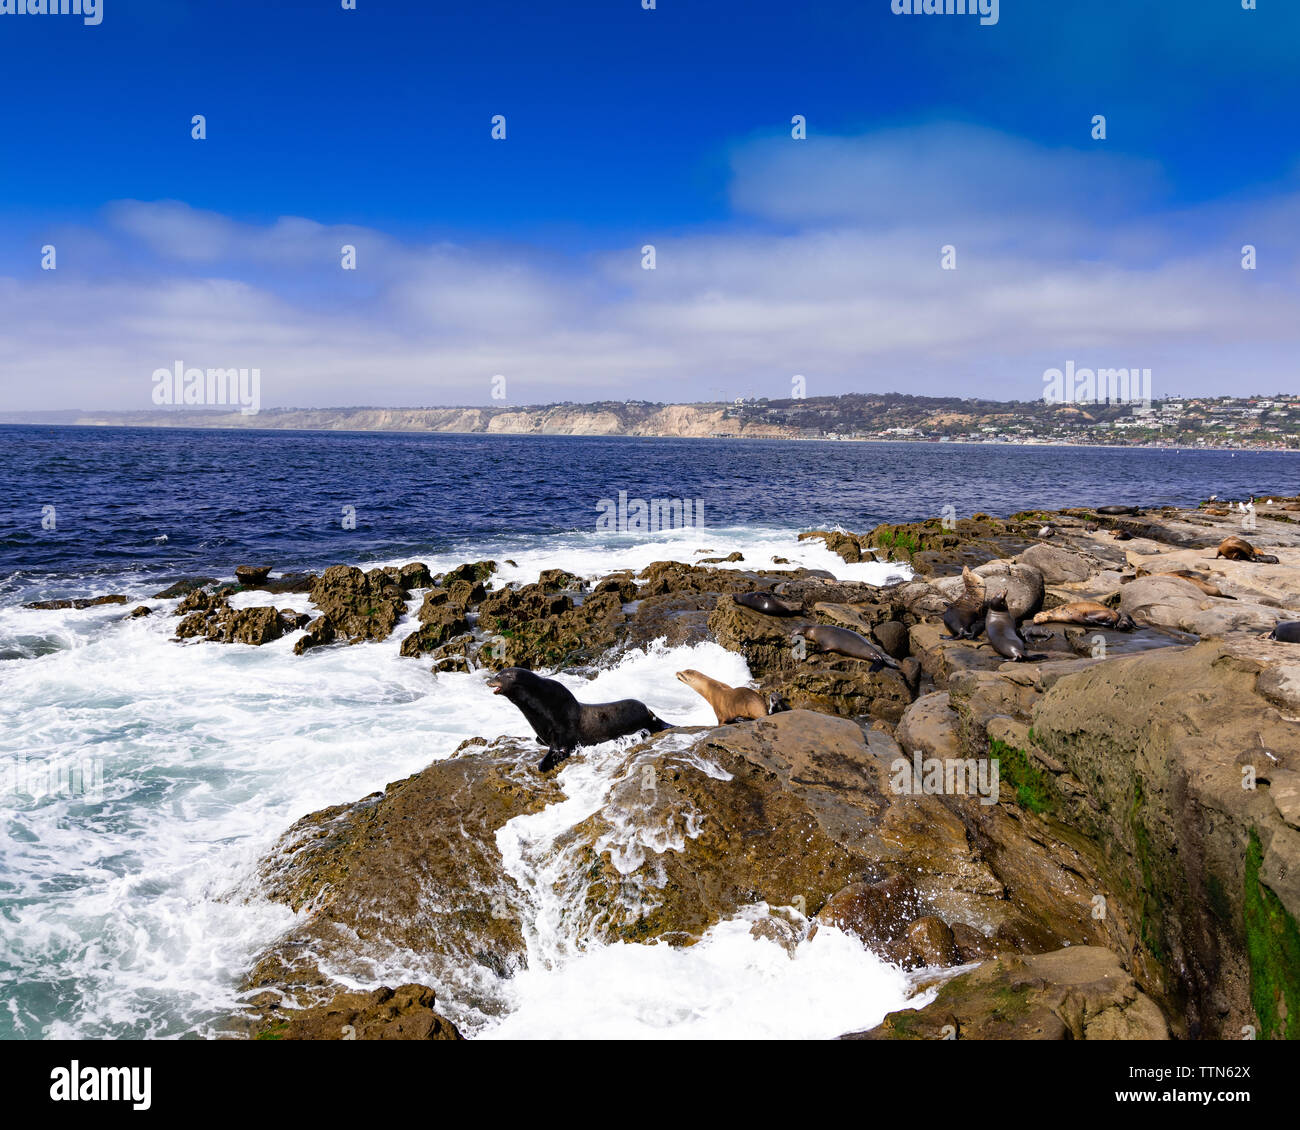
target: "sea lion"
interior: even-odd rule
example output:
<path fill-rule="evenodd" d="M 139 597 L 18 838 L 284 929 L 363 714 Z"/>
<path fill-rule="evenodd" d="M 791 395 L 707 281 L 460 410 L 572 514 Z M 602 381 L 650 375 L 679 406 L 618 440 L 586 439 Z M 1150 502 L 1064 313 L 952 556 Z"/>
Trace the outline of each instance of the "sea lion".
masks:
<path fill-rule="evenodd" d="M 1032 655 L 1028 653 L 1028 645 L 1019 632 L 1014 618 L 1008 611 L 1004 594 L 1000 594 L 988 601 L 985 628 L 990 643 L 997 653 L 1007 659 L 1014 661 L 1025 661 L 1046 659 L 1046 655 Z"/>
<path fill-rule="evenodd" d="M 548 772 L 580 746 L 593 745 L 643 730 L 655 733 L 672 727 L 655 715 L 644 703 L 634 699 L 595 704 L 582 704 L 558 681 L 545 678 L 523 668 L 511 667 L 496 673 L 487 680 L 494 694 L 504 694 L 524 715 L 540 742 L 548 747 L 548 753 L 538 765 L 539 772 Z"/>
<path fill-rule="evenodd" d="M 765 700 L 758 692 L 748 688 L 734 688 L 693 669 L 676 672 L 676 678 L 690 687 L 708 701 L 721 726 L 736 721 L 751 720 L 766 717 L 770 713 L 769 700 Z"/>
<path fill-rule="evenodd" d="M 1252 545 L 1244 539 L 1235 536 L 1231 536 L 1224 539 L 1219 545 L 1214 559 L 1222 557 L 1232 560 L 1241 560 L 1266 564 L 1278 564 L 1279 560 L 1276 556 L 1258 553 Z"/>
<path fill-rule="evenodd" d="M 1270 633 L 1263 638 L 1270 640 L 1292 643 L 1300 643 L 1300 621 L 1283 621 L 1276 624 Z"/>
<path fill-rule="evenodd" d="M 1065 604 L 1049 610 L 1040 612 L 1033 617 L 1033 624 L 1057 623 L 1076 624 L 1092 627 L 1108 628 L 1119 631 L 1131 631 L 1137 626 L 1130 616 L 1093 601 L 1083 600 Z"/>
<path fill-rule="evenodd" d="M 788 617 L 802 614 L 804 610 L 802 602 L 785 599 L 766 592 L 734 593 L 732 598 L 736 603 L 764 614 L 773 616 Z"/>
<path fill-rule="evenodd" d="M 1138 569 L 1138 576 L 1176 576 L 1188 581 L 1210 597 L 1225 599 L 1237 599 L 1235 596 L 1222 592 L 1220 588 L 1207 580 L 1202 575 L 1186 569 L 1171 570 L 1152 574 L 1142 569 Z"/>
<path fill-rule="evenodd" d="M 1137 515 L 1139 512 L 1139 508 L 1134 506 L 1118 505 L 1113 504 L 1094 508 L 1095 512 L 1099 514 L 1110 515 Z"/>
<path fill-rule="evenodd" d="M 881 649 L 857 633 L 848 629 L 825 625 L 814 625 L 793 634 L 792 639 L 802 639 L 813 645 L 817 652 L 832 652 L 871 662 L 870 672 L 875 672 L 886 666 L 901 670 L 900 664 Z"/>
<path fill-rule="evenodd" d="M 972 573 L 968 567 L 963 566 L 962 576 L 965 590 L 962 596 L 945 610 L 941 619 L 951 633 L 948 639 L 976 639 L 984 629 L 985 586 L 983 579 Z"/>

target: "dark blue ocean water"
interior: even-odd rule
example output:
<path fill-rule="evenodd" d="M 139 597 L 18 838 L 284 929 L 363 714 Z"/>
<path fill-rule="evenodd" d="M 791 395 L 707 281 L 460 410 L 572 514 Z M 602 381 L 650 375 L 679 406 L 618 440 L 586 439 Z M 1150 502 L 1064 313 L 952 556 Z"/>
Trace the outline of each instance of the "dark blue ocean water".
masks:
<path fill-rule="evenodd" d="M 0 426 L 0 601 L 37 589 L 52 592 L 90 576 L 171 576 L 192 571 L 228 574 L 238 562 L 266 562 L 285 570 L 435 552 L 482 543 L 535 542 L 539 535 L 595 528 L 598 500 L 618 495 L 702 499 L 708 527 L 809 528 L 834 524 L 860 531 L 879 523 L 932 517 L 951 504 L 960 517 L 982 510 L 999 516 L 1024 508 L 1121 502 L 1192 504 L 1213 493 L 1225 498 L 1300 491 L 1300 457 L 1287 453 L 909 444 L 230 431 Z M 43 506 L 55 506 L 56 530 L 42 529 Z M 345 506 L 355 507 L 356 528 L 343 528 Z"/>

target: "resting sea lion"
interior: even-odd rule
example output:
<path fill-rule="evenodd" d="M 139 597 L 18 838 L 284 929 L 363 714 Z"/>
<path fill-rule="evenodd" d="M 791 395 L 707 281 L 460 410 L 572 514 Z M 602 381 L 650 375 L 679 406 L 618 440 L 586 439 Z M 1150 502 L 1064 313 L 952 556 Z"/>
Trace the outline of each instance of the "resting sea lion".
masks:
<path fill-rule="evenodd" d="M 1040 612 L 1033 617 L 1033 624 L 1057 623 L 1078 624 L 1091 627 L 1101 627 L 1121 631 L 1131 631 L 1137 626 L 1131 617 L 1093 601 L 1084 600 L 1073 602 L 1045 611 Z"/>
<path fill-rule="evenodd" d="M 1000 594 L 988 601 L 986 620 L 986 632 L 990 643 L 998 654 L 1012 661 L 1022 661 L 1047 659 L 1046 655 L 1032 655 L 1028 653 L 1028 645 L 1019 633 L 1015 620 L 1008 611 L 1004 594 Z"/>
<path fill-rule="evenodd" d="M 962 596 L 944 611 L 942 621 L 952 634 L 947 639 L 976 639 L 984 629 L 985 586 L 982 579 L 963 566 L 962 576 L 965 590 Z"/>
<path fill-rule="evenodd" d="M 847 629 L 825 625 L 815 625 L 793 634 L 792 639 L 803 639 L 814 646 L 817 652 L 832 652 L 871 662 L 871 672 L 875 672 L 886 666 L 901 670 L 900 664 L 882 650 L 859 634 Z"/>
<path fill-rule="evenodd" d="M 1224 599 L 1237 599 L 1236 597 L 1225 593 L 1215 585 L 1207 580 L 1201 575 L 1187 569 L 1171 570 L 1164 573 L 1149 574 L 1144 570 L 1138 569 L 1138 575 L 1176 576 L 1188 581 L 1209 596 Z"/>
<path fill-rule="evenodd" d="M 1240 537 L 1230 536 L 1222 541 L 1219 545 L 1214 559 L 1222 557 L 1232 560 L 1241 560 L 1267 564 L 1277 564 L 1279 560 L 1276 556 L 1258 553 L 1250 543 Z"/>
<path fill-rule="evenodd" d="M 498 672 L 487 680 L 494 694 L 504 694 L 524 715 L 540 742 L 548 747 L 548 753 L 538 766 L 539 771 L 548 772 L 580 746 L 593 745 L 643 730 L 655 733 L 672 727 L 660 719 L 639 700 L 629 699 L 597 704 L 581 704 L 568 689 L 556 680 L 545 678 L 523 668 L 511 667 Z"/>
<path fill-rule="evenodd" d="M 690 687 L 707 700 L 714 711 L 720 726 L 736 721 L 749 720 L 766 717 L 770 713 L 769 704 L 758 692 L 748 688 L 734 688 L 692 669 L 676 672 L 676 678 Z"/>
<path fill-rule="evenodd" d="M 1096 513 L 1108 515 L 1135 515 L 1139 513 L 1139 509 L 1135 506 L 1115 505 L 1107 505 L 1094 508 Z"/>
<path fill-rule="evenodd" d="M 1269 634 L 1264 637 L 1265 639 L 1291 643 L 1300 643 L 1300 621 L 1285 621 L 1277 623 Z"/>
<path fill-rule="evenodd" d="M 736 593 L 732 597 L 736 603 L 767 615 L 786 617 L 802 614 L 804 610 L 802 602 L 785 599 L 766 592 Z"/>

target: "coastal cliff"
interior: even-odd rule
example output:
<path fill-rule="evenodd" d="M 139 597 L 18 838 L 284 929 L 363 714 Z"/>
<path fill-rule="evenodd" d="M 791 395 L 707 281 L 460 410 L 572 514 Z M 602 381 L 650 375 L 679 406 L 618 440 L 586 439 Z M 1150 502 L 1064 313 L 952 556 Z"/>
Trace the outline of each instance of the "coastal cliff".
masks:
<path fill-rule="evenodd" d="M 1120 402 L 1059 403 L 1043 401 L 1006 402 L 884 393 L 780 399 L 743 398 L 727 402 L 662 404 L 643 401 L 609 401 L 520 406 L 374 408 L 356 407 L 317 409 L 273 408 L 245 413 L 232 408 L 173 408 L 165 410 L 102 412 L 70 410 L 54 413 L 0 414 L 0 423 L 339 431 L 422 432 L 469 434 L 710 438 L 928 440 L 1300 449 L 1300 400 L 1290 396 L 1153 401 L 1148 407 Z"/>

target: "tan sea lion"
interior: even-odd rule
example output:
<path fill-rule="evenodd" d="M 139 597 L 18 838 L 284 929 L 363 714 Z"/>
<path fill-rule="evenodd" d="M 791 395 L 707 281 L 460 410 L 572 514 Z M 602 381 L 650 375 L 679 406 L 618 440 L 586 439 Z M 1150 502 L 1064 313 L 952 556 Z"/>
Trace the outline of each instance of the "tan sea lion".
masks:
<path fill-rule="evenodd" d="M 984 628 L 985 582 L 964 565 L 962 575 L 965 590 L 962 596 L 945 610 L 942 617 L 943 622 L 952 634 L 948 639 L 974 639 L 980 635 Z"/>
<path fill-rule="evenodd" d="M 1179 577 L 1190 582 L 1208 596 L 1223 599 L 1236 599 L 1236 597 L 1226 593 L 1200 575 L 1190 570 L 1181 569 L 1168 571 L 1167 573 L 1154 575 L 1167 575 Z"/>
<path fill-rule="evenodd" d="M 720 725 L 738 721 L 762 718 L 769 715 L 769 703 L 758 692 L 748 688 L 734 688 L 692 669 L 676 672 L 676 678 L 690 687 L 703 697 L 713 709 Z"/>
<path fill-rule="evenodd" d="M 1120 631 L 1131 631 L 1137 626 L 1131 617 L 1093 601 L 1084 600 L 1069 603 L 1036 614 L 1033 618 L 1034 624 L 1055 623 L 1077 624 L 1092 627 L 1108 628 Z"/>
<path fill-rule="evenodd" d="M 1236 536 L 1231 536 L 1224 539 L 1219 545 L 1214 559 L 1222 557 L 1232 560 L 1240 560 L 1268 564 L 1277 564 L 1279 560 L 1276 556 L 1258 553 L 1252 545 L 1244 539 Z"/>

